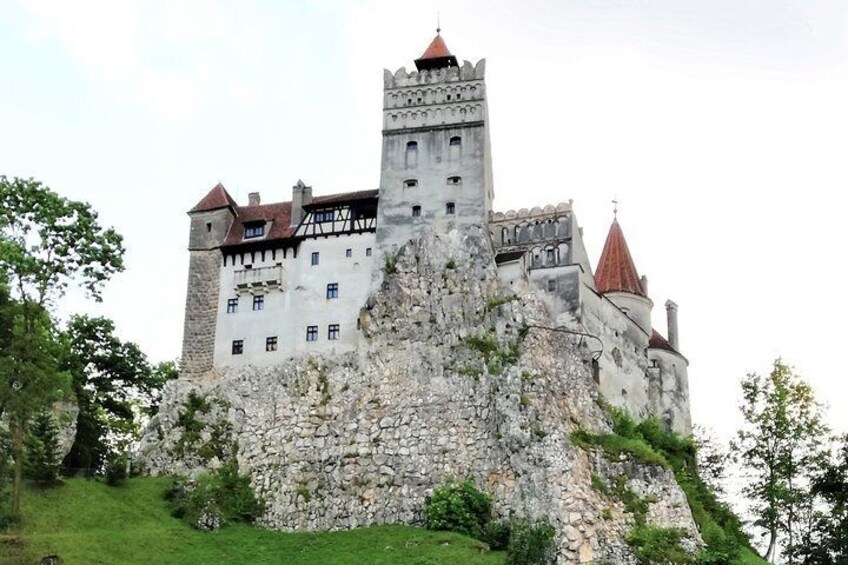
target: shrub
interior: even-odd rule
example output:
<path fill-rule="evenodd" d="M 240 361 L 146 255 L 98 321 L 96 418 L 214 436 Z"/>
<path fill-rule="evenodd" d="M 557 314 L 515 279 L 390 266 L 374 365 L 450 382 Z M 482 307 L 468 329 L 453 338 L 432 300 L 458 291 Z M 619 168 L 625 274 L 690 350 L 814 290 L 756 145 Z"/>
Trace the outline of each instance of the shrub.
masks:
<path fill-rule="evenodd" d="M 509 544 L 511 533 L 511 523 L 503 521 L 489 522 L 484 534 L 482 541 L 488 544 L 490 549 L 496 551 L 506 550 Z"/>
<path fill-rule="evenodd" d="M 124 482 L 128 477 L 128 471 L 129 459 L 125 453 L 120 453 L 111 457 L 107 463 L 105 473 L 106 483 L 111 486 L 118 486 Z"/>
<path fill-rule="evenodd" d="M 250 477 L 239 474 L 238 464 L 234 456 L 219 469 L 202 474 L 194 481 L 189 481 L 183 478 L 177 479 L 166 493 L 166 498 L 169 502 L 172 515 L 185 521 L 198 529 L 215 529 L 220 525 L 239 522 L 251 523 L 260 516 L 264 509 L 264 504 L 255 494 L 250 484 Z"/>
<path fill-rule="evenodd" d="M 546 522 L 540 522 L 516 521 L 512 525 L 506 560 L 507 565 L 532 565 L 552 563 L 554 558 L 553 551 L 553 542 L 554 530 L 552 526 Z"/>
<path fill-rule="evenodd" d="M 696 562 L 694 556 L 685 550 L 680 543 L 685 536 L 684 531 L 674 528 L 665 528 L 648 525 L 640 525 L 633 529 L 626 542 L 631 545 L 638 560 L 645 565 L 658 564 L 687 564 Z"/>
<path fill-rule="evenodd" d="M 481 540 L 491 519 L 491 500 L 490 496 L 478 490 L 471 479 L 460 482 L 449 482 L 444 486 L 436 489 L 426 502 L 426 528 L 433 530 L 446 530 L 458 532 Z"/>

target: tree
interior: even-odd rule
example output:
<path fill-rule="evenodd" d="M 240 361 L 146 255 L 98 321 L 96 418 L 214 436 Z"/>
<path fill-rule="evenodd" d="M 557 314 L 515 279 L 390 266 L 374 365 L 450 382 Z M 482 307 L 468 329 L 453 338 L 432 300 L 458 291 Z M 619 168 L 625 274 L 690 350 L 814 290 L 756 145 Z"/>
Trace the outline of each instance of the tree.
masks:
<path fill-rule="evenodd" d="M 823 458 L 823 447 L 828 431 L 821 418 L 820 407 L 816 401 L 811 387 L 778 358 L 774 363 L 771 373 L 766 378 L 754 373 L 747 376 L 741 383 L 743 398 L 741 408 L 745 425 L 738 432 L 734 450 L 740 458 L 747 475 L 747 482 L 743 492 L 753 501 L 754 524 L 765 531 L 768 538 L 767 560 L 772 561 L 776 554 L 779 535 L 786 534 L 789 548 L 796 542 L 795 537 L 804 509 L 811 472 Z M 794 558 L 789 554 L 789 562 L 794 564 Z"/>
<path fill-rule="evenodd" d="M 63 462 L 67 472 L 83 470 L 88 474 L 102 471 L 107 462 L 128 448 L 138 435 L 142 418 L 153 413 L 158 407 L 162 387 L 166 381 L 176 377 L 177 372 L 174 363 L 162 363 L 153 367 L 136 344 L 120 340 L 115 334 L 114 322 L 101 317 L 76 316 L 71 319 L 65 334 L 67 354 L 62 367 L 71 374 L 72 387 L 80 408 L 77 423 L 77 432 L 73 446 Z"/>
<path fill-rule="evenodd" d="M 731 456 L 723 445 L 710 433 L 706 429 L 695 425 L 693 437 L 697 455 L 697 462 L 698 474 L 705 484 L 718 496 L 725 494 L 724 483 L 727 472 L 727 466 Z"/>
<path fill-rule="evenodd" d="M 50 485 L 56 483 L 59 478 L 58 443 L 58 431 L 52 416 L 48 411 L 43 410 L 33 420 L 28 436 L 26 453 L 25 468 L 26 476 L 42 485 Z"/>
<path fill-rule="evenodd" d="M 35 180 L 0 177 L 0 277 L 6 285 L 7 299 L 2 314 L 10 329 L 0 357 L 0 417 L 6 417 L 9 424 L 14 471 L 11 507 L 14 514 L 19 513 L 25 438 L 31 415 L 46 407 L 65 389 L 66 382 L 58 368 L 58 353 L 50 310 L 72 284 L 79 284 L 94 300 L 100 300 L 102 284 L 115 273 L 123 270 L 123 239 L 112 229 L 103 228 L 99 223 L 97 215 L 88 204 L 65 199 Z"/>

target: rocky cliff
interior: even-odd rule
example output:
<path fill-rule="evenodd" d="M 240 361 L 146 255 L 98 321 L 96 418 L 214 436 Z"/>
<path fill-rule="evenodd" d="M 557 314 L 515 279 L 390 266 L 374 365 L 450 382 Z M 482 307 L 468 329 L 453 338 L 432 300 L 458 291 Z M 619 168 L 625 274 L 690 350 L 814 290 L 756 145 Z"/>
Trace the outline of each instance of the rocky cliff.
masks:
<path fill-rule="evenodd" d="M 362 339 L 358 352 L 332 357 L 302 357 L 274 367 L 213 371 L 196 380 L 181 379 L 168 384 L 160 411 L 144 436 L 140 458 L 150 472 L 191 474 L 217 463 L 231 443 L 237 444 L 240 467 L 251 473 L 255 487 L 268 503 L 263 525 L 282 530 L 345 529 L 377 523 L 421 523 L 426 496 L 448 479 L 470 477 L 491 496 L 500 517 L 546 519 L 555 527 L 559 563 L 635 562 L 625 539 L 633 520 L 620 503 L 592 487 L 593 475 L 611 483 L 623 477 L 629 489 L 650 501 L 648 522 L 683 529 L 699 540 L 686 500 L 669 470 L 625 458 L 610 462 L 599 452 L 588 452 L 573 445 L 569 435 L 578 428 L 599 432 L 610 429 L 590 371 L 591 350 L 580 336 L 547 329 L 554 325 L 541 297 L 529 287 L 504 289 L 498 279 L 487 234 L 475 228 L 442 236 L 430 233 L 404 246 L 395 260 L 386 263 L 384 280 L 361 311 Z"/>

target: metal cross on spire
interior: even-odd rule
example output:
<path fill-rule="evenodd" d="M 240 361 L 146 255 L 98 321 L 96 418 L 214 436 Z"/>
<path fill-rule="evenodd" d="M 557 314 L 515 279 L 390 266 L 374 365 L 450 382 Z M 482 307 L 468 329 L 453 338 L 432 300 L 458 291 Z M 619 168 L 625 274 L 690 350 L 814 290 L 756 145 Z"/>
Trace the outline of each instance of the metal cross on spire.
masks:
<path fill-rule="evenodd" d="M 620 202 L 617 196 L 615 196 L 613 200 L 610 202 L 612 202 L 614 206 L 614 211 L 613 209 L 614 214 L 614 218 L 617 218 L 618 206 Z"/>

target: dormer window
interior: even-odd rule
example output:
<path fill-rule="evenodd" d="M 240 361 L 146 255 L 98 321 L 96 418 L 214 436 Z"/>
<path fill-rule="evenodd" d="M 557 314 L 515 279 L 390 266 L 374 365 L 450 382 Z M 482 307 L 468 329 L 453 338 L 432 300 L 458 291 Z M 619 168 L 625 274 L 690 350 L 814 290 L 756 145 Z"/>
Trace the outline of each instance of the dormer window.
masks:
<path fill-rule="evenodd" d="M 418 181 L 415 179 L 409 179 L 404 181 L 404 187 L 407 188 L 414 188 L 418 186 Z"/>
<path fill-rule="evenodd" d="M 265 223 L 255 223 L 253 224 L 246 224 L 244 230 L 244 238 L 247 239 L 262 237 L 265 235 Z"/>
<path fill-rule="evenodd" d="M 335 218 L 335 212 L 331 208 L 326 210 L 318 210 L 313 213 L 314 223 L 320 223 L 333 222 Z"/>
<path fill-rule="evenodd" d="M 448 185 L 458 185 L 462 184 L 462 178 L 459 176 L 449 176 L 446 181 Z"/>

